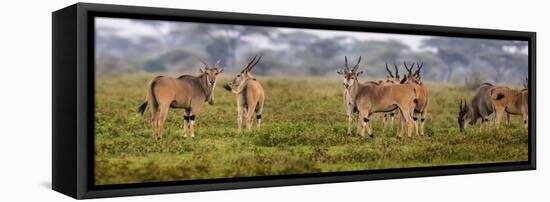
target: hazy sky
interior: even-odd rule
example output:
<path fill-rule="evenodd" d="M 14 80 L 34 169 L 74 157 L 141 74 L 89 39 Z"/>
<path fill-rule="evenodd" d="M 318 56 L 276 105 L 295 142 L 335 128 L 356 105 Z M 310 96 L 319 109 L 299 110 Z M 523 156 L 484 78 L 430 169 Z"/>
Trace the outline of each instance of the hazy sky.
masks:
<path fill-rule="evenodd" d="M 347 36 L 362 40 L 397 40 L 402 42 L 410 47 L 414 50 L 418 50 L 421 40 L 428 38 L 428 36 L 393 34 L 386 34 L 362 32 L 342 31 L 324 30 L 289 28 L 276 28 L 283 32 L 302 31 L 316 35 L 322 38 L 327 38 L 337 36 Z M 162 33 L 166 33 L 170 31 L 169 23 L 179 23 L 181 22 L 160 21 L 163 25 L 157 28 L 141 23 L 136 23 L 136 20 L 116 18 L 105 18 L 96 18 L 96 26 L 99 26 L 109 28 L 113 28 L 117 30 L 117 34 L 132 39 L 136 39 L 141 36 L 151 36 L 158 35 L 158 30 Z M 262 40 L 255 38 L 251 38 L 251 40 Z M 258 42 L 262 45 L 262 41 L 255 41 Z"/>
<path fill-rule="evenodd" d="M 115 31 L 117 35 L 133 40 L 137 40 L 140 36 L 152 36 L 154 37 L 160 34 L 167 34 L 170 30 L 170 23 L 194 23 L 192 22 L 157 21 L 155 22 L 160 22 L 161 26 L 155 27 L 144 23 L 140 23 L 137 21 L 156 21 L 154 20 L 139 20 L 119 18 L 113 18 L 99 17 L 95 19 L 97 27 L 110 28 Z M 410 47 L 414 51 L 436 51 L 432 49 L 420 48 L 421 42 L 423 40 L 433 36 L 397 34 L 376 33 L 366 32 L 344 31 L 310 29 L 294 28 L 276 28 L 283 32 L 301 31 L 317 35 L 322 38 L 326 38 L 338 36 L 343 36 L 352 37 L 359 40 L 373 40 L 377 41 L 394 40 L 400 41 Z M 252 41 L 255 44 L 263 48 L 269 48 L 276 49 L 273 44 L 270 44 L 268 40 L 262 37 L 249 36 L 246 40 Z M 504 50 L 512 53 L 519 52 L 523 54 L 527 54 L 528 50 L 505 49 Z M 463 38 L 466 40 L 469 38 Z"/>

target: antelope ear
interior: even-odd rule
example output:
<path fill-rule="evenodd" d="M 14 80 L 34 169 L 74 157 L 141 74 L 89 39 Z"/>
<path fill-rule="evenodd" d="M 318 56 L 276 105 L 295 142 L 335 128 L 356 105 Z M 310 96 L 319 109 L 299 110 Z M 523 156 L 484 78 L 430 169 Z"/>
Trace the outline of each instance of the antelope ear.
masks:
<path fill-rule="evenodd" d="M 225 68 L 218 68 L 218 73 L 223 73 L 224 69 Z"/>
<path fill-rule="evenodd" d="M 356 73 L 356 76 L 358 76 L 362 74 L 363 72 L 364 71 L 360 71 Z"/>
<path fill-rule="evenodd" d="M 343 75 L 343 71 L 344 70 L 340 69 L 336 71 L 337 74 L 342 75 Z"/>
<path fill-rule="evenodd" d="M 206 68 L 205 67 L 201 67 L 200 69 L 200 73 L 205 73 L 206 72 Z"/>

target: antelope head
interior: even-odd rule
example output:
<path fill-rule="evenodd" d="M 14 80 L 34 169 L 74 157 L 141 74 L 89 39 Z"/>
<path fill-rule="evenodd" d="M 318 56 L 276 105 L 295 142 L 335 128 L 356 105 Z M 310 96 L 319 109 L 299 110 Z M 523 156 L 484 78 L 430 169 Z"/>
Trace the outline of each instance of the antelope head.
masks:
<path fill-rule="evenodd" d="M 243 89 L 247 80 L 251 79 L 255 79 L 250 73 L 250 72 L 255 65 L 259 62 L 262 57 L 263 56 L 260 56 L 256 55 L 249 63 L 242 68 L 242 70 L 238 72 L 235 76 L 232 81 L 224 85 L 224 87 L 227 91 L 231 91 L 236 94 L 240 93 Z"/>
<path fill-rule="evenodd" d="M 400 83 L 400 77 L 398 72 L 398 68 L 396 64 L 394 64 L 395 74 L 395 75 L 393 74 L 389 68 L 387 62 L 386 65 L 386 69 L 388 73 L 387 79 L 381 82 L 381 83 L 385 83 L 398 84 Z"/>
<path fill-rule="evenodd" d="M 459 109 L 458 117 L 457 117 L 460 130 L 460 132 L 463 132 L 465 128 L 466 128 L 468 124 L 467 120 L 470 118 L 469 107 L 467 102 L 465 99 L 461 99 Z"/>
<path fill-rule="evenodd" d="M 423 66 L 423 62 L 421 63 L 416 62 L 417 68 L 418 69 L 414 72 L 412 71 L 414 67 L 415 63 L 413 63 L 409 68 L 407 65 L 405 61 L 403 63 L 408 74 L 406 75 L 405 76 L 401 82 L 402 83 L 403 83 L 422 84 L 421 76 L 420 75 L 420 70 L 421 70 Z"/>
<path fill-rule="evenodd" d="M 360 56 L 356 65 L 352 68 L 351 69 L 348 67 L 347 56 L 345 56 L 345 63 L 344 67 L 337 71 L 337 74 L 341 75 L 344 77 L 344 81 L 343 83 L 345 88 L 348 89 L 356 83 L 354 82 L 358 82 L 357 77 L 363 73 L 363 71 L 358 71 L 359 65 L 361 60 L 361 56 Z"/>
<path fill-rule="evenodd" d="M 219 59 L 213 67 L 211 67 L 207 64 L 209 63 L 207 63 L 201 59 L 200 60 L 204 66 L 200 68 L 200 73 L 206 76 L 207 85 L 211 88 L 213 88 L 215 85 L 217 76 L 223 72 L 223 68 L 221 68 L 219 64 L 220 62 L 220 60 Z"/>

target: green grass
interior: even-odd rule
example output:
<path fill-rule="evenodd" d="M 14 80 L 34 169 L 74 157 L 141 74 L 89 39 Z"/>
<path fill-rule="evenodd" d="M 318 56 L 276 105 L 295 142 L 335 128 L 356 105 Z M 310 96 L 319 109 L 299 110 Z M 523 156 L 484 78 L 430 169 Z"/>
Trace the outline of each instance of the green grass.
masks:
<path fill-rule="evenodd" d="M 342 86 L 340 77 L 306 78 L 293 78 L 277 77 L 259 78 L 266 91 L 266 101 L 261 129 L 254 129 L 250 132 L 236 133 L 236 97 L 220 87 L 230 78 L 220 77 L 215 93 L 215 106 L 205 104 L 201 113 L 197 115 L 196 136 L 194 140 L 181 138 L 183 123 L 183 111 L 171 109 L 162 141 L 156 141 L 151 137 L 149 109 L 142 118 L 136 111 L 138 106 L 144 99 L 147 82 L 156 75 L 137 74 L 122 76 L 98 76 L 96 87 L 95 181 L 97 185 L 166 181 L 254 176 L 377 169 L 520 161 L 528 160 L 528 131 L 522 128 L 519 117 L 512 116 L 512 128 L 480 132 L 478 128 L 468 128 L 465 133 L 460 133 L 456 119 L 458 107 L 458 98 L 471 96 L 472 92 L 462 90 L 461 86 L 438 83 L 428 83 L 430 98 L 429 114 L 426 125 L 426 135 L 403 140 L 397 139 L 394 129 L 383 132 L 377 119 L 374 126 L 375 138 L 362 139 L 355 135 L 346 135 L 346 117 L 342 100 Z"/>

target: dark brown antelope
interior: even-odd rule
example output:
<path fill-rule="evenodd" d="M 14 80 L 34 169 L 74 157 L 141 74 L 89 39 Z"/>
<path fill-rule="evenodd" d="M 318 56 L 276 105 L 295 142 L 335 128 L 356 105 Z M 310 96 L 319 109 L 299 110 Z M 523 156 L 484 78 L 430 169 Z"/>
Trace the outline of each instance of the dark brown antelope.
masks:
<path fill-rule="evenodd" d="M 210 67 L 207 63 L 201 60 L 204 65 L 200 70 L 201 75 L 197 76 L 185 75 L 175 78 L 160 76 L 156 77 L 150 81 L 147 89 L 146 100 L 139 106 L 139 112 L 143 114 L 148 104 L 150 104 L 152 133 L 153 137 L 158 140 L 162 138 L 164 126 L 169 108 L 180 108 L 184 109 L 184 127 L 182 135 L 185 139 L 187 137 L 186 130 L 190 128 L 190 134 L 193 139 L 195 135 L 195 129 L 194 127 L 196 116 L 199 112 L 203 103 L 207 102 L 211 105 L 214 103 L 213 98 L 213 93 L 216 83 L 216 79 L 219 74 L 223 72 L 223 68 L 219 68 L 219 60 L 214 67 Z"/>
<path fill-rule="evenodd" d="M 523 120 L 524 127 L 527 128 L 528 126 L 528 88 L 527 83 L 524 83 L 524 89 L 520 90 L 516 90 L 505 87 L 496 87 L 490 90 L 490 94 L 492 103 L 495 109 L 495 127 L 499 129 L 500 122 L 502 119 L 502 117 L 506 115 L 506 113 L 514 115 L 521 115 Z"/>
<path fill-rule="evenodd" d="M 250 130 L 252 125 L 252 117 L 255 112 L 256 116 L 257 122 L 257 127 L 260 128 L 261 124 L 262 111 L 263 109 L 265 96 L 264 91 L 260 82 L 250 75 L 250 72 L 255 65 L 260 61 L 261 57 L 255 56 L 235 77 L 231 82 L 224 85 L 225 89 L 235 94 L 237 98 L 237 110 L 238 114 L 237 118 L 238 126 L 238 132 L 241 131 L 243 115 L 245 116 L 246 126 L 247 130 Z"/>
<path fill-rule="evenodd" d="M 364 137 L 364 132 L 366 127 L 369 136 L 373 136 L 372 130 L 368 124 L 370 120 L 370 115 L 379 112 L 389 112 L 399 108 L 402 123 L 398 134 L 399 137 L 403 137 L 402 136 L 406 126 L 407 136 L 411 137 L 412 131 L 412 118 L 411 113 L 415 106 L 416 98 L 413 86 L 407 85 L 392 85 L 386 86 L 363 84 L 358 81 L 357 77 L 363 73 L 362 71 L 358 71 L 360 60 L 358 62 L 351 70 L 347 66 L 336 72 L 344 77 L 344 86 L 348 92 L 348 97 L 349 101 L 359 113 L 357 132 L 361 137 Z"/>
<path fill-rule="evenodd" d="M 459 127 L 461 132 L 470 125 L 475 125 L 478 119 L 481 119 L 480 130 L 483 130 L 483 126 L 488 127 L 489 123 L 489 117 L 494 111 L 494 109 L 490 94 L 491 90 L 495 88 L 495 86 L 489 83 L 483 83 L 477 90 L 476 94 L 474 96 L 469 102 L 464 99 L 461 99 L 460 104 L 458 115 L 458 119 Z M 506 126 L 509 122 L 509 116 L 507 113 Z"/>
<path fill-rule="evenodd" d="M 428 111 L 429 99 L 427 87 L 423 83 L 421 79 L 420 71 L 423 67 L 423 63 L 416 63 L 417 69 L 413 74 L 412 70 L 414 67 L 415 63 L 412 64 L 410 68 L 409 68 L 404 60 L 404 65 L 408 73 L 404 78 L 402 83 L 406 84 L 410 84 L 414 85 L 415 90 L 417 94 L 418 101 L 414 110 L 413 118 L 415 127 L 416 134 L 424 135 L 424 126 Z M 419 121 L 417 115 L 420 115 L 420 119 Z M 420 133 L 418 132 L 420 127 Z M 420 124 L 417 123 L 420 121 Z"/>

